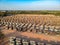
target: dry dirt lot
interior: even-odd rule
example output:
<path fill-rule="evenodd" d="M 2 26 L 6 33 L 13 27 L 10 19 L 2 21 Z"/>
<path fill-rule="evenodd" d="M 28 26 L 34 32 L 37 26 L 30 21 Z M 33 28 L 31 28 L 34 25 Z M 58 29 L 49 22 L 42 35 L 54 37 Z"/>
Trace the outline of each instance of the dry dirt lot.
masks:
<path fill-rule="evenodd" d="M 54 36 L 42 34 L 38 34 L 30 32 L 31 33 L 27 32 L 19 32 L 15 30 L 4 30 L 2 31 L 7 37 L 12 36 L 21 36 L 19 35 L 27 36 L 29 38 L 34 38 L 42 40 L 53 41 L 60 41 L 60 36 Z"/>
<path fill-rule="evenodd" d="M 48 15 L 38 15 L 26 14 L 19 14 L 17 15 L 9 16 L 2 18 L 2 21 L 11 22 L 17 22 L 21 23 L 19 22 L 26 23 L 31 23 L 42 24 L 42 26 L 45 22 L 47 26 L 48 25 L 50 24 L 52 26 L 60 26 L 60 16 Z M 58 36 L 53 35 L 55 36 L 52 35 L 51 37 L 51 35 L 39 34 L 34 33 L 30 32 L 19 32 L 15 30 L 2 30 L 2 31 L 5 35 L 6 37 L 13 36 L 18 36 L 16 35 L 21 36 L 19 35 L 27 36 L 29 38 L 37 38 L 41 40 L 54 41 L 60 41 L 60 35 Z"/>

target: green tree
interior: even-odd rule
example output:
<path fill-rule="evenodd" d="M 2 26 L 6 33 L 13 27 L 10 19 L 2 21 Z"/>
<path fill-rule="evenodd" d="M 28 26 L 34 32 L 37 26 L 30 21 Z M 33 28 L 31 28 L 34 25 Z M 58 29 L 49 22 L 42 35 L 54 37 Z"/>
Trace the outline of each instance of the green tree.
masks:
<path fill-rule="evenodd" d="M 2 33 L 0 29 L 0 39 L 3 39 L 5 37 L 3 33 Z"/>

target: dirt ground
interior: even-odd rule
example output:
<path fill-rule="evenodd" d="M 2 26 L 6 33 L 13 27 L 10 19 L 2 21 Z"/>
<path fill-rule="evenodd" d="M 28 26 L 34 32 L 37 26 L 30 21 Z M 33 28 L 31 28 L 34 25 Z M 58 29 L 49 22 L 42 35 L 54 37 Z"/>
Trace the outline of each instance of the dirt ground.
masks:
<path fill-rule="evenodd" d="M 34 15 L 30 14 L 32 15 L 26 14 L 27 15 L 23 14 L 17 14 L 19 15 L 8 16 L 3 18 L 2 21 L 11 22 L 17 22 L 21 23 L 19 22 L 26 23 L 35 23 L 40 25 L 42 22 L 42 26 L 45 22 L 47 26 L 48 25 L 50 24 L 52 26 L 60 26 L 60 16 L 48 15 Z M 13 36 L 18 36 L 16 35 L 21 36 L 19 35 L 27 36 L 29 38 L 37 38 L 41 40 L 46 40 L 50 42 L 51 41 L 56 41 L 54 42 L 60 41 L 60 34 L 59 36 L 55 35 L 54 36 L 52 35 L 41 34 L 37 34 L 32 32 L 19 32 L 15 30 L 2 30 L 2 31 L 5 35 L 6 37 Z"/>
<path fill-rule="evenodd" d="M 41 40 L 47 40 L 47 41 L 60 41 L 60 36 L 51 36 L 51 35 L 45 35 L 45 34 L 36 34 L 36 33 L 32 33 L 32 32 L 19 32 L 15 30 L 4 30 L 2 31 L 5 35 L 8 35 L 11 34 L 11 36 L 13 36 L 13 33 L 14 35 L 18 35 L 19 36 L 19 35 L 27 36 L 28 38 L 37 38 Z M 14 33 L 15 33 L 15 34 Z"/>

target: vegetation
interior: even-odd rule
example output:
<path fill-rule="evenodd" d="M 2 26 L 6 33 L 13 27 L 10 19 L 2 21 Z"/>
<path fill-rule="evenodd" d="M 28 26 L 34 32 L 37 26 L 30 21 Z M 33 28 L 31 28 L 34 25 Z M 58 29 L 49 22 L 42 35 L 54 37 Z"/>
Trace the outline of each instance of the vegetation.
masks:
<path fill-rule="evenodd" d="M 0 40 L 4 38 L 5 37 L 3 33 L 2 33 L 0 29 Z"/>
<path fill-rule="evenodd" d="M 23 11 L 17 10 L 19 11 L 0 11 L 0 15 L 1 17 L 6 16 L 17 14 L 52 14 L 57 16 L 58 14 L 60 17 L 60 11 L 47 11 L 49 10 L 41 11 Z"/>

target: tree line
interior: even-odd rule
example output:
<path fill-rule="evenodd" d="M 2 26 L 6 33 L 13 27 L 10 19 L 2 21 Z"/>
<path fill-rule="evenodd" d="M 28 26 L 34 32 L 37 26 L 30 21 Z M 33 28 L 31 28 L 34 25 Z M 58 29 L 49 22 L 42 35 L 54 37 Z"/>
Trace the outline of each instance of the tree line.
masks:
<path fill-rule="evenodd" d="M 0 11 L 0 17 L 13 15 L 18 14 L 45 14 L 43 15 L 48 14 L 59 15 L 60 17 L 60 11 L 47 11 L 49 10 L 45 11 L 47 10 L 41 11 L 19 11 L 21 10 L 17 11 L 18 10 L 14 11 L 13 10 L 11 11 L 7 10 L 4 12 L 5 11 Z"/>

